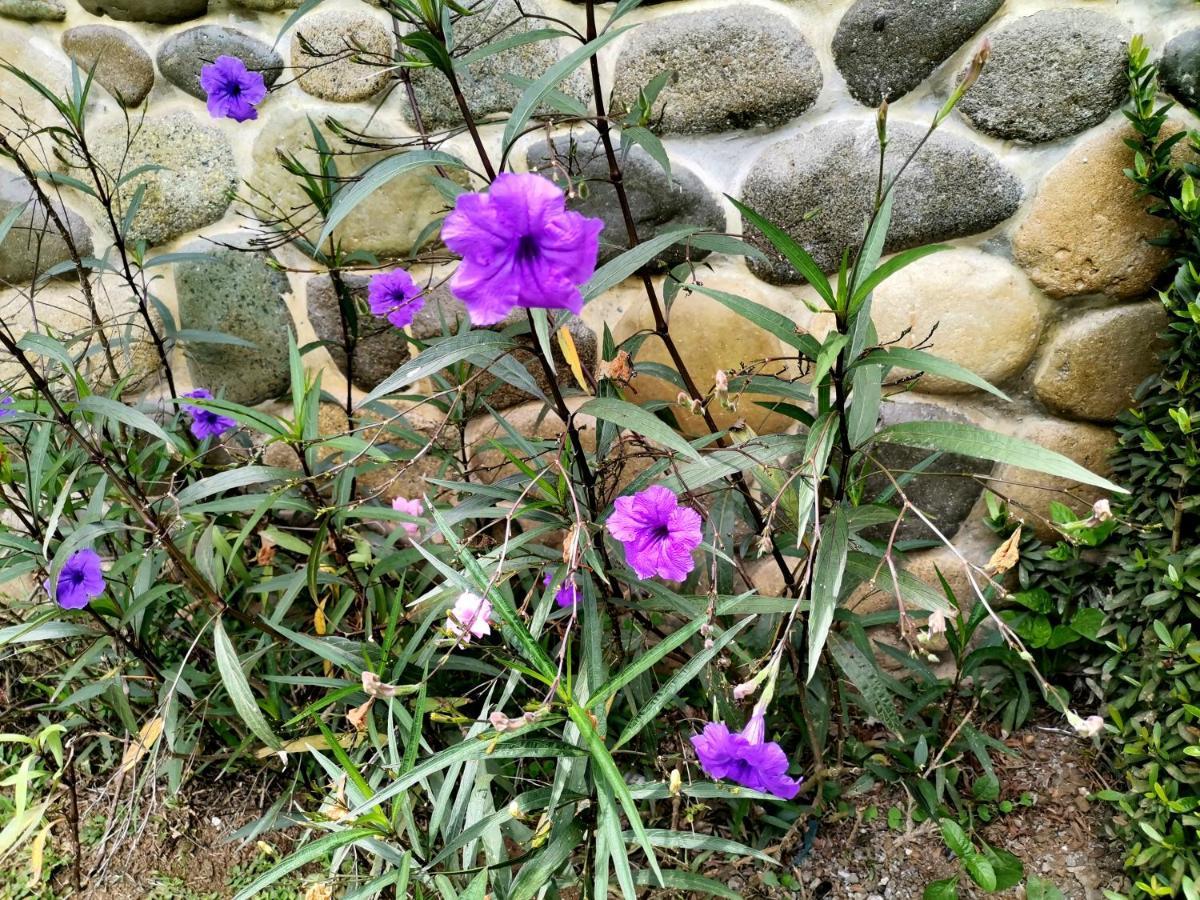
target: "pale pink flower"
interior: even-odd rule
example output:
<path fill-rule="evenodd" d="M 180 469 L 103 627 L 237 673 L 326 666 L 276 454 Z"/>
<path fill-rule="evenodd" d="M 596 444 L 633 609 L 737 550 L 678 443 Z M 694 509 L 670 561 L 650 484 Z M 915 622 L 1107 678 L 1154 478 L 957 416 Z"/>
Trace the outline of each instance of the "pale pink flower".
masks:
<path fill-rule="evenodd" d="M 392 509 L 414 517 L 420 517 L 424 512 L 423 502 L 419 499 L 407 499 L 403 497 L 397 497 L 392 502 Z M 410 539 L 415 539 L 420 531 L 420 525 L 412 522 L 401 522 L 400 524 Z"/>
<path fill-rule="evenodd" d="M 492 613 L 492 604 L 487 599 L 465 591 L 458 599 L 448 614 L 447 630 L 465 643 L 469 643 L 472 637 L 481 638 L 491 634 L 490 620 Z"/>

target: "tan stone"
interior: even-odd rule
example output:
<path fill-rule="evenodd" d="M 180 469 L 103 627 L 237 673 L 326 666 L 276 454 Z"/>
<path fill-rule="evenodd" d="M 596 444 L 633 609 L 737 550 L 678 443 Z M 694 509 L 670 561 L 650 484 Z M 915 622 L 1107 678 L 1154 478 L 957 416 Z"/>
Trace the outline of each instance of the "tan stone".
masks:
<path fill-rule="evenodd" d="M 698 292 L 680 291 L 670 309 L 669 329 L 686 366 L 701 392 L 711 391 L 717 370 L 725 370 L 730 376 L 746 366 L 761 374 L 793 371 L 778 360 L 759 366 L 763 361 L 796 354 L 773 335 L 755 325 L 712 298 Z M 712 272 L 701 272 L 700 281 L 704 286 L 750 299 L 792 318 L 803 329 L 812 317 L 794 292 L 759 283 L 733 267 Z M 780 398 L 746 393 L 737 398 L 737 410 L 729 411 L 714 401 L 709 407 L 718 426 L 724 429 L 742 419 L 757 433 L 778 433 L 795 424 L 793 419 L 758 407 L 754 401 Z M 637 333 L 654 330 L 654 316 L 646 297 L 628 299 L 625 313 L 611 328 L 618 344 Z M 633 381 L 626 398 L 642 405 L 649 401 L 675 402 L 681 389 L 675 384 L 641 373 Z M 646 338 L 635 358 L 638 364 L 650 362 L 671 367 L 671 359 L 661 339 L 652 334 Z M 707 432 L 703 418 L 676 406 L 676 417 L 684 431 L 695 436 Z"/>
<path fill-rule="evenodd" d="M 330 133 L 323 123 L 331 115 L 353 132 L 385 135 L 403 133 L 403 127 L 376 117 L 368 122 L 368 112 L 351 108 L 305 104 L 298 108 L 279 108 L 268 117 L 253 145 L 253 173 L 248 183 L 260 195 L 253 198 L 257 206 L 269 205 L 268 210 L 254 213 L 265 221 L 286 218 L 305 225 L 304 234 L 315 241 L 320 231 L 319 221 L 297 177 L 287 172 L 280 163 L 278 152 L 296 156 L 309 172 L 317 169 L 317 159 L 308 118 L 318 125 L 336 155 L 340 176 L 351 177 L 392 154 L 385 152 L 362 152 Z M 365 251 L 381 256 L 406 256 L 428 224 L 446 211 L 444 199 L 427 181 L 433 170 L 420 170 L 394 178 L 374 191 L 345 218 L 334 232 L 346 252 Z M 452 172 L 451 177 L 466 178 Z"/>
<path fill-rule="evenodd" d="M 1149 201 L 1136 195 L 1136 188 L 1122 173 L 1132 165 L 1132 152 L 1123 142 L 1132 130 L 1124 127 L 1109 130 L 1079 144 L 1047 174 L 1027 216 L 1013 239 L 1013 256 L 1039 287 L 1052 297 L 1070 297 L 1100 293 L 1124 300 L 1144 295 L 1170 258 L 1166 250 L 1146 243 L 1164 231 L 1164 221 L 1145 212 Z"/>
<path fill-rule="evenodd" d="M 893 275 L 874 291 L 872 314 L 881 342 L 907 347 L 921 346 L 935 355 L 968 369 L 993 384 L 1000 384 L 1020 373 L 1032 358 L 1038 345 L 1043 317 L 1037 292 L 1018 268 L 1003 259 L 972 249 L 953 249 L 924 258 Z M 916 386 L 920 391 L 941 394 L 971 393 L 974 388 L 944 377 L 923 374 Z M 907 370 L 893 370 L 892 381 L 913 374 Z"/>
<path fill-rule="evenodd" d="M 34 131 L 52 126 L 64 126 L 63 120 L 52 103 L 33 87 L 6 69 L 0 69 L 0 131 L 14 147 L 20 147 L 21 154 L 37 168 L 49 168 L 53 159 L 48 154 L 53 143 L 48 139 L 36 138 L 26 144 L 24 139 Z M 31 43 L 28 29 L 10 23 L 0 28 L 0 59 L 41 83 L 61 97 L 70 89 L 70 66 L 58 53 L 51 57 Z"/>
<path fill-rule="evenodd" d="M 1144 380 L 1159 370 L 1157 355 L 1161 347 L 1159 337 L 1166 327 L 1166 315 L 1159 301 L 1146 302 L 1083 313 L 1060 328 L 1044 351 L 1034 377 L 1034 388 L 1038 399 L 1053 411 L 1071 418 L 1111 422 L 1132 403 L 1135 390 Z"/>
<path fill-rule="evenodd" d="M 1048 523 L 1050 502 L 1064 503 L 1080 515 L 1084 515 L 1096 500 L 1107 495 L 1103 490 L 1066 479 L 1005 465 L 997 468 L 988 481 L 989 489 L 1008 502 L 1011 513 L 1044 539 L 1053 539 L 1057 533 Z M 1116 435 L 1110 428 L 1050 418 L 1032 417 L 1020 422 L 1014 433 L 1018 437 L 1033 441 L 1048 449 L 1061 453 L 1093 472 L 1107 477 L 1112 474 L 1108 456 L 1116 443 Z"/>
<path fill-rule="evenodd" d="M 387 83 L 390 76 L 390 64 L 393 54 L 393 35 L 383 22 L 364 12 L 334 9 L 309 15 L 302 19 L 292 43 L 291 54 L 292 66 L 300 72 L 299 83 L 304 91 L 321 99 L 344 102 L 364 100 L 379 92 Z"/>
<path fill-rule="evenodd" d="M 101 326 L 97 328 L 78 283 L 55 282 L 39 287 L 32 302 L 25 291 L 0 292 L 0 320 L 16 340 L 31 332 L 52 337 L 66 345 L 70 353 L 79 360 L 78 371 L 95 389 L 106 390 L 121 378 L 128 378 L 124 392 L 132 394 L 145 387 L 160 370 L 157 353 L 134 301 L 119 289 L 103 290 L 98 281 L 93 285 L 96 313 Z M 23 368 L 6 353 L 0 353 L 0 383 L 15 382 L 19 387 L 27 384 Z M 35 358 L 44 371 L 62 375 L 60 366 L 45 369 L 45 358 Z"/>
<path fill-rule="evenodd" d="M 468 450 L 469 470 L 474 479 L 489 484 L 516 473 L 518 468 L 507 460 L 506 453 L 491 442 L 496 442 L 512 447 L 507 431 L 492 415 L 481 415 L 467 423 L 465 437 Z M 530 441 L 560 440 L 564 442 L 568 440 L 564 426 L 553 410 L 540 402 L 531 402 L 502 411 L 504 418 L 515 432 Z M 574 420 L 580 431 L 581 439 L 586 451 L 595 451 L 596 422 L 591 416 L 577 416 Z M 576 397 L 565 400 L 569 409 L 575 411 L 590 398 Z"/>

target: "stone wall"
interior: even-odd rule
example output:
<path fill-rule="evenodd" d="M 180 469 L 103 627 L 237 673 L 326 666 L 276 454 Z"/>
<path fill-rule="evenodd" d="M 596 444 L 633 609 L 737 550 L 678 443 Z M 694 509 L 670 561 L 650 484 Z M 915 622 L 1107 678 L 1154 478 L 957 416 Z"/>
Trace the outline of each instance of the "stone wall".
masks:
<path fill-rule="evenodd" d="M 972 421 L 1036 440 L 1103 471 L 1113 419 L 1154 365 L 1155 336 L 1164 320 L 1150 288 L 1165 256 L 1144 241 L 1159 231 L 1120 173 L 1131 161 L 1123 140 L 1125 47 L 1135 32 L 1166 53 L 1166 80 L 1176 96 L 1195 105 L 1200 81 L 1200 6 L 1191 0 L 809 0 L 743 2 L 650 2 L 627 19 L 641 24 L 601 52 L 604 80 L 619 107 L 664 68 L 677 73 L 658 98 L 657 114 L 672 163 L 671 179 L 641 150 L 631 154 L 627 172 L 642 237 L 685 222 L 741 232 L 739 216 L 723 194 L 738 196 L 797 235 L 826 269 L 856 240 L 874 191 L 876 103 L 889 100 L 893 160 L 913 145 L 986 35 L 992 52 L 983 77 L 919 155 L 900 185 L 888 251 L 944 240 L 954 247 L 911 266 L 876 292 L 875 315 L 882 339 L 920 340 L 999 385 L 1015 398 L 1006 405 L 941 378 L 926 377 L 886 412 L 890 420 L 927 416 Z M 221 344 L 193 348 L 179 367 L 195 382 L 247 403 L 269 402 L 286 389 L 286 327 L 294 326 L 302 343 L 336 337 L 336 302 L 327 279 L 293 246 L 256 254 L 215 247 L 214 242 L 242 247 L 275 213 L 302 208 L 305 197 L 277 160 L 280 150 L 312 163 L 310 124 L 332 116 L 349 128 L 384 139 L 415 135 L 402 88 L 379 68 L 311 56 L 351 44 L 386 56 L 394 39 L 388 15 L 363 0 L 327 0 L 276 42 L 295 0 L 0 0 L 0 58 L 60 87 L 67 83 L 67 57 L 97 67 L 90 140 L 99 158 L 117 167 L 131 127 L 136 130 L 126 167 L 155 164 L 126 187 L 147 186 L 132 232 L 160 251 L 214 253 L 216 264 L 185 261 L 161 270 L 156 292 L 187 329 L 227 331 L 257 343 L 257 350 Z M 54 281 L 31 302 L 20 286 L 67 254 L 61 241 L 43 240 L 35 260 L 26 237 L 45 215 L 31 209 L 0 250 L 0 316 L 18 328 L 89 329 L 74 281 Z M 444 201 L 420 173 L 394 180 L 346 219 L 339 232 L 347 247 L 390 259 L 408 254 Z M 673 327 L 698 378 L 781 352 L 779 342 L 695 293 L 675 302 Z M 769 304 L 815 332 L 829 326 L 808 309 L 815 296 L 779 258 L 756 262 L 710 255 L 698 276 L 706 284 Z M 202 61 L 221 54 L 238 55 L 276 86 L 253 123 L 209 119 L 197 78 Z M 520 46 L 474 64 L 464 80 L 468 102 L 480 117 L 509 109 L 520 91 L 505 75 L 534 78 L 567 49 L 542 42 Z M 946 460 L 996 480 L 997 489 L 1040 514 L 1052 498 L 1085 507 L 1095 496 L 1028 473 Z M 649 314 L 639 285 L 630 283 L 585 310 L 584 322 L 596 332 L 607 322 L 619 340 L 645 325 Z M 979 481 L 929 478 L 922 497 L 950 534 L 978 513 Z M 384 328 L 368 332 L 353 359 L 357 386 L 368 388 L 405 361 L 410 349 Z M 428 127 L 441 130 L 460 121 L 447 91 L 431 72 L 417 72 L 412 83 Z M 123 364 L 143 372 L 150 359 L 116 285 L 102 277 L 98 292 L 129 341 Z M 0 123 L 12 124 L 14 106 L 49 124 L 47 102 L 8 73 L 0 73 Z M 619 252 L 622 234 L 611 189 L 596 182 L 576 204 L 607 219 L 605 256 Z M 83 197 L 66 197 L 79 245 L 105 249 L 100 211 Z M 556 172 L 570 141 L 529 137 L 516 163 Z M 460 42 L 494 32 L 512 17 L 512 0 L 461 27 Z M 604 177 L 593 146 L 581 131 L 572 154 L 576 177 Z M 337 360 L 322 349 L 308 356 L 336 397 L 345 390 Z M 537 6 L 582 28 L 583 5 L 563 0 L 525 0 L 527 11 Z M 458 314 L 451 299 L 438 293 L 429 322 L 413 324 L 417 334 L 439 333 L 441 317 Z M 747 399 L 740 410 L 760 432 L 784 428 L 789 420 L 757 411 Z M 3 173 L 0 216 L 27 195 Z M 674 399 L 675 389 L 642 376 L 638 396 Z M 363 170 L 384 152 L 342 158 L 342 174 Z M 589 84 L 581 73 L 560 87 L 568 95 L 587 100 Z M 576 336 L 585 357 L 595 358 L 595 336 L 581 327 Z M 471 144 L 460 134 L 444 147 L 470 161 Z M 973 524 L 960 532 L 960 545 L 970 549 L 977 533 Z M 488 126 L 484 140 L 498 149 L 502 126 Z M 253 204 L 228 201 L 233 187 Z"/>

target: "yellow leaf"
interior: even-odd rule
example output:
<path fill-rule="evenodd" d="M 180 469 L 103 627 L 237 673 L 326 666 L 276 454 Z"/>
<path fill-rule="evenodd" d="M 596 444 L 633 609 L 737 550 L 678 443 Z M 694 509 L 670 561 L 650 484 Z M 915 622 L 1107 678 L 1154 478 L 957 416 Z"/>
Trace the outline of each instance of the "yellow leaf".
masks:
<path fill-rule="evenodd" d="M 44 851 L 47 839 L 54 823 L 48 823 L 37 835 L 32 842 L 30 854 L 30 877 L 26 886 L 30 890 L 40 883 L 43 874 L 44 856 Z"/>
<path fill-rule="evenodd" d="M 585 377 L 578 352 L 568 327 L 564 326 L 558 332 L 558 341 L 564 356 L 580 388 L 586 393 L 591 393 Z"/>
<path fill-rule="evenodd" d="M 323 734 L 315 734 L 295 739 L 285 743 L 278 751 L 268 747 L 261 748 L 254 753 L 257 759 L 265 759 L 282 753 L 305 752 L 311 749 L 316 750 L 328 750 L 330 745 Z M 346 733 L 338 737 L 339 746 L 349 749 L 359 740 L 356 734 Z"/>
<path fill-rule="evenodd" d="M 998 574 L 1006 572 L 1013 568 L 1019 560 L 1019 547 L 1022 527 L 1018 526 L 1011 536 L 998 547 L 989 561 L 987 568 L 991 569 Z"/>
<path fill-rule="evenodd" d="M 327 620 L 324 613 L 324 601 L 319 601 L 316 606 L 313 620 L 315 633 L 319 636 L 324 636 L 327 632 Z M 333 668 L 330 660 L 323 660 L 323 670 L 325 677 L 331 677 L 333 673 Z"/>
<path fill-rule="evenodd" d="M 130 744 L 125 751 L 120 768 L 121 773 L 128 773 L 146 753 L 154 746 L 161 734 L 164 726 L 164 721 L 162 717 L 156 717 L 143 724 L 135 743 Z"/>

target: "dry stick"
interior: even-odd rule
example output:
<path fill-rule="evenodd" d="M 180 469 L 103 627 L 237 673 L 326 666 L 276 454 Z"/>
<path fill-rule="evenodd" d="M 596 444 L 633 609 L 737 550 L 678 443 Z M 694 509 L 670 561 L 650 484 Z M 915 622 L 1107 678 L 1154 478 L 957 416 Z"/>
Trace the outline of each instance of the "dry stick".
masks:
<path fill-rule="evenodd" d="M 60 423 L 67 433 L 87 454 L 93 463 L 105 473 L 161 545 L 177 569 L 192 586 L 221 612 L 225 612 L 244 625 L 258 630 L 278 639 L 284 639 L 284 635 L 267 622 L 250 616 L 235 607 L 228 606 L 174 542 L 167 529 L 133 487 L 117 472 L 100 451 L 79 430 L 46 381 L 31 363 L 26 354 L 6 332 L 0 327 L 0 345 L 10 353 L 30 378 L 37 392 L 46 398 Z"/>
<path fill-rule="evenodd" d="M 627 244 L 631 249 L 641 243 L 613 144 L 603 97 L 597 54 L 592 54 L 589 61 L 596 114 L 595 124 L 607 158 L 610 178 L 620 206 L 627 234 Z M 641 278 L 655 321 L 655 333 L 659 336 L 684 384 L 690 399 L 700 398 L 701 394 L 669 332 L 669 326 L 650 276 L 643 271 Z M 764 528 L 764 521 L 742 473 L 738 472 L 730 477 L 745 500 L 757 531 L 761 533 Z M 771 552 L 789 592 L 795 594 L 796 583 L 785 559 L 772 540 Z M 586 38 L 589 43 L 596 39 L 597 32 L 594 0 L 588 0 L 586 7 Z M 701 408 L 702 416 L 710 433 L 717 434 L 721 432 L 706 405 Z M 730 445 L 728 438 L 723 436 L 718 439 L 718 446 L 725 447 Z"/>

